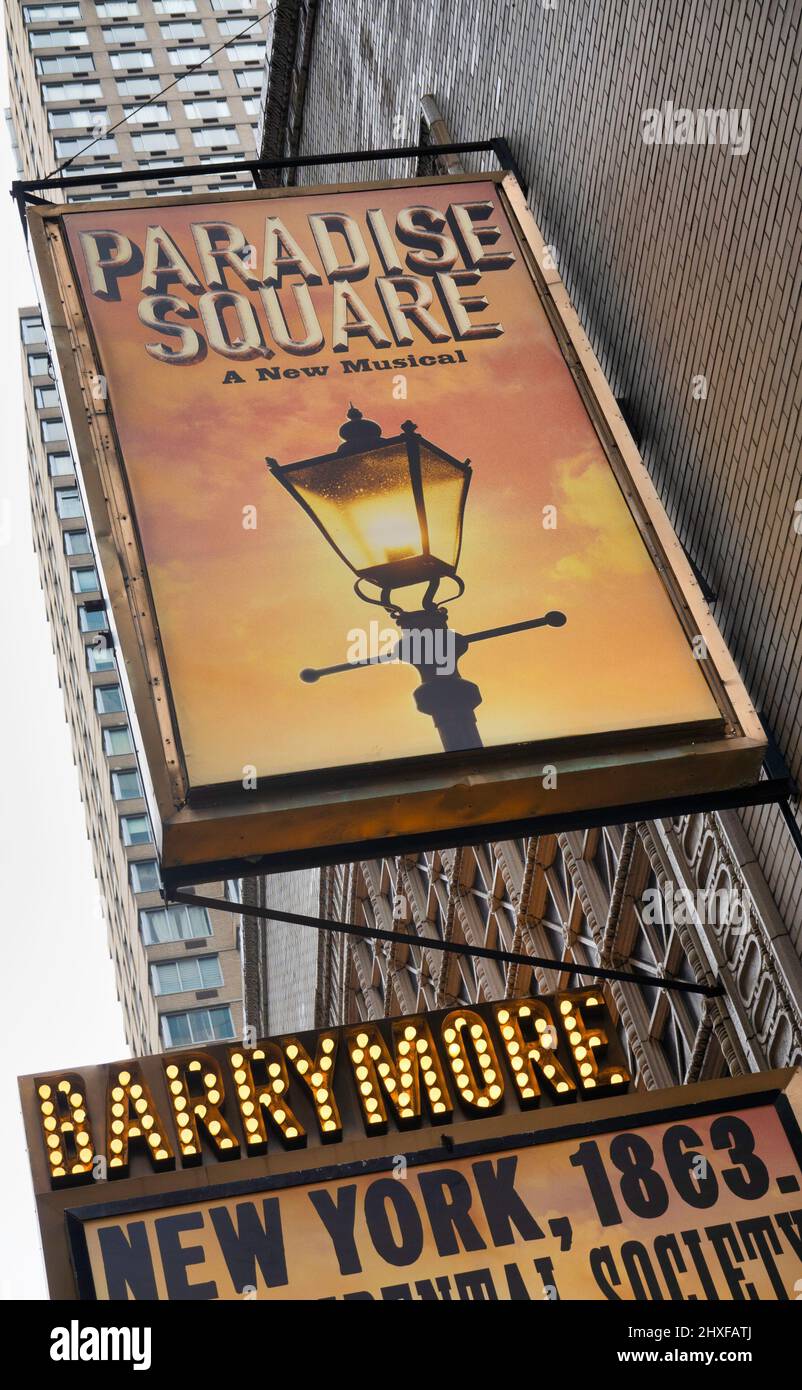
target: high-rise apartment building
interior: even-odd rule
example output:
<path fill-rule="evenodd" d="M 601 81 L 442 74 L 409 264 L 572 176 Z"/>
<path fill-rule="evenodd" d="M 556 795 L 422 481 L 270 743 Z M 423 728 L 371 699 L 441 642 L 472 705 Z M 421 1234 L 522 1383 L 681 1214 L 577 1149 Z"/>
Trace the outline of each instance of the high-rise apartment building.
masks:
<path fill-rule="evenodd" d="M 791 5 L 688 4 L 678 14 L 651 0 L 637 9 L 596 4 L 511 6 L 472 0 L 398 5 L 392 0 L 346 0 L 337 4 L 279 0 L 270 19 L 261 151 L 266 159 L 417 144 L 429 138 L 421 100 L 432 95 L 455 142 L 505 136 L 529 186 L 529 201 L 603 368 L 638 431 L 643 457 L 687 553 L 709 586 L 712 610 L 798 785 L 802 774 L 799 686 L 802 555 L 798 469 L 800 364 L 794 317 L 798 273 L 789 238 L 802 220 L 793 152 L 799 129 L 799 32 Z M 567 986 L 566 974 L 446 955 L 426 943 L 436 939 L 522 951 L 588 966 L 587 983 L 596 964 L 725 985 L 725 997 L 710 1000 L 617 982 L 606 988 L 640 1086 L 647 1088 L 798 1063 L 802 1057 L 802 866 L 798 799 L 784 809 L 774 805 L 340 866 L 321 873 L 320 910 L 340 922 L 400 929 L 417 938 L 413 946 L 322 935 L 294 965 L 306 1008 L 315 1003 L 318 1024 L 380 1017 Z M 721 107 L 727 140 L 660 143 L 642 136 L 646 112 L 667 112 Z M 399 160 L 299 168 L 273 181 L 303 184 L 431 173 L 431 161 Z M 467 155 L 465 169 L 488 168 L 489 155 Z"/>
<path fill-rule="evenodd" d="M 240 1036 L 242 1021 L 242 982 L 237 917 L 189 905 L 164 906 L 157 858 L 105 604 L 101 580 L 56 386 L 51 377 L 47 341 L 38 308 L 23 308 L 20 317 L 25 393 L 26 430 L 34 541 L 84 807 L 127 1040 L 139 1054 L 217 1037 Z M 240 884 L 231 882 L 211 888 L 237 899 Z"/>
<path fill-rule="evenodd" d="M 108 175 L 100 186 L 65 195 L 71 201 L 131 196 L 115 186 L 114 174 L 135 168 L 142 172 L 144 189 L 150 197 L 187 186 L 189 181 L 157 172 L 167 164 L 209 164 L 209 188 L 252 186 L 252 180 L 233 174 L 214 176 L 213 164 L 254 154 L 264 53 L 263 22 L 255 0 L 62 0 L 58 3 L 23 3 L 7 0 L 5 13 L 11 99 L 10 114 L 23 177 L 35 178 L 65 166 L 70 174 Z M 203 181 L 193 181 L 194 190 L 203 191 Z"/>
<path fill-rule="evenodd" d="M 238 917 L 197 906 L 163 905 L 157 858 L 104 603 L 103 589 L 39 309 L 23 308 L 20 317 L 27 439 L 34 539 L 67 714 L 128 1042 L 139 1053 L 242 1034 L 243 991 Z M 214 163 L 252 154 L 264 52 L 261 20 L 254 0 L 66 0 L 62 3 L 25 4 L 6 0 L 6 35 L 11 93 L 9 124 L 22 178 L 42 177 L 67 164 L 67 175 L 96 173 L 104 184 L 64 194 L 68 201 L 131 196 L 113 180 L 121 170 L 140 169 L 144 181 L 137 191 L 155 197 L 188 189 L 190 180 L 158 172 L 165 164 L 209 164 L 209 180 L 193 180 L 193 189 L 252 186 L 251 179 L 213 173 Z M 238 883 L 214 884 L 210 893 L 238 900 Z"/>

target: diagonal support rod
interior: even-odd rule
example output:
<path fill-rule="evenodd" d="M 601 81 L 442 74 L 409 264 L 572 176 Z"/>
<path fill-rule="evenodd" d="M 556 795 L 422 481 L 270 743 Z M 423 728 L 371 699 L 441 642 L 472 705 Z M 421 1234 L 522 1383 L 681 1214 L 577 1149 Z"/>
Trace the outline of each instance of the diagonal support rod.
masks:
<path fill-rule="evenodd" d="M 521 953 L 414 935 L 288 912 L 276 908 L 247 905 L 166 888 L 165 901 L 226 911 L 230 913 L 359 937 L 405 944 L 529 967 L 534 966 L 559 970 L 569 975 L 584 975 L 607 980 L 614 980 L 677 992 L 697 994 L 710 998 L 723 996 L 725 992 L 721 983 L 703 984 L 670 978 L 653 977 L 640 973 L 533 956 Z"/>

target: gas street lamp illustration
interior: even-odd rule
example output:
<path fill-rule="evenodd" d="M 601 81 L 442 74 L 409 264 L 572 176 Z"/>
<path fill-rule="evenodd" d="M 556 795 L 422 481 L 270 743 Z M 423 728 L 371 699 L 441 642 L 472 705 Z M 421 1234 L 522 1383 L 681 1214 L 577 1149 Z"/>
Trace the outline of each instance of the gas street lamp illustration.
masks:
<path fill-rule="evenodd" d="M 461 461 L 418 434 L 416 424 L 405 420 L 398 436 L 383 438 L 380 426 L 351 405 L 339 432 L 342 443 L 334 453 L 283 465 L 268 457 L 268 468 L 309 516 L 342 561 L 356 575 L 355 592 L 363 601 L 382 607 L 398 626 L 401 636 L 390 652 L 363 660 L 303 670 L 299 678 L 312 684 L 323 676 L 403 660 L 414 667 L 422 682 L 413 694 L 417 709 L 432 718 L 446 752 L 482 747 L 474 712 L 483 699 L 477 685 L 461 676 L 456 665 L 472 643 L 537 627 L 562 627 L 567 620 L 563 613 L 553 610 L 538 618 L 464 635 L 449 629 L 446 606 L 464 593 L 464 583 L 457 571 L 462 543 L 463 522 L 472 469 L 469 460 Z M 394 595 L 395 591 L 426 585 L 418 608 L 406 609 Z M 438 594 L 443 583 L 452 587 L 444 594 Z"/>

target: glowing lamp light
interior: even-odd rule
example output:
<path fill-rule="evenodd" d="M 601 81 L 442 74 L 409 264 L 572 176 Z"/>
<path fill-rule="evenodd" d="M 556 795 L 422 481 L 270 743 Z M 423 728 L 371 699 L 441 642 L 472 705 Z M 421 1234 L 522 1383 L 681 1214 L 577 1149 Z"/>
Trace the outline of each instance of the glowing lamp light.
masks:
<path fill-rule="evenodd" d="M 418 434 L 414 422 L 404 421 L 399 435 L 384 439 L 379 424 L 365 419 L 352 404 L 339 431 L 342 442 L 335 452 L 282 466 L 273 458 L 266 459 L 269 470 L 307 514 L 343 563 L 356 575 L 355 592 L 363 601 L 382 607 L 398 625 L 401 636 L 391 653 L 322 667 L 306 667 L 298 673 L 303 682 L 314 685 L 321 677 L 397 660 L 413 665 L 422 682 L 412 694 L 417 711 L 431 718 L 446 752 L 483 747 L 475 713 L 483 698 L 478 686 L 460 675 L 457 663 L 472 643 L 540 627 L 563 627 L 566 614 L 554 609 L 540 617 L 463 635 L 449 630 L 447 605 L 464 594 L 465 583 L 458 573 L 466 503 L 471 476 L 470 460 L 460 461 Z M 395 590 L 425 585 L 424 595 L 407 598 L 405 607 L 393 596 Z M 444 579 L 451 590 L 445 596 L 438 591 Z"/>
<path fill-rule="evenodd" d="M 365 419 L 353 405 L 339 433 L 343 442 L 334 453 L 282 466 L 268 458 L 268 468 L 312 519 L 336 553 L 360 580 L 376 585 L 384 595 L 397 588 L 455 577 L 461 548 L 464 511 L 471 475 L 470 461 L 460 461 L 419 435 L 412 421 L 403 422 L 400 435 L 384 439 L 379 424 Z"/>

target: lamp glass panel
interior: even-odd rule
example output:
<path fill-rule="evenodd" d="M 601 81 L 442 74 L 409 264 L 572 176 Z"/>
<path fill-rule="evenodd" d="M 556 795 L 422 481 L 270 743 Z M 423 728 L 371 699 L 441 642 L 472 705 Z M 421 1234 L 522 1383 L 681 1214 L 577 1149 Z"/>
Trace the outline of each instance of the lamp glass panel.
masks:
<path fill-rule="evenodd" d="M 420 447 L 420 461 L 422 485 L 429 536 L 429 549 L 431 554 L 450 566 L 457 566 L 462 515 L 467 478 L 463 469 L 443 458 L 421 442 Z"/>
<path fill-rule="evenodd" d="M 341 456 L 293 470 L 288 476 L 299 497 L 306 503 L 330 538 L 356 572 L 422 554 L 421 534 L 410 477 L 407 452 L 403 446 L 394 445 L 358 454 Z"/>

